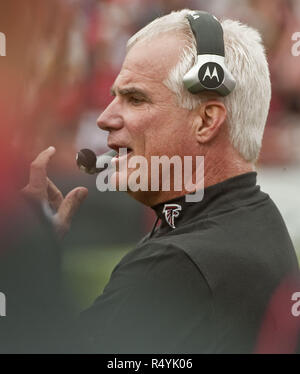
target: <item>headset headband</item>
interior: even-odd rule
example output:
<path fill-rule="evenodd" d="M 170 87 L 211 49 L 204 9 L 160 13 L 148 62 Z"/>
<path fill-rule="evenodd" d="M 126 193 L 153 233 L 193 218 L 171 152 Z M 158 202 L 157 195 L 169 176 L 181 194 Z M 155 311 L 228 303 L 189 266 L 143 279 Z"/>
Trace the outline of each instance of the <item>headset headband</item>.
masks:
<path fill-rule="evenodd" d="M 225 56 L 223 34 L 223 29 L 216 17 L 210 14 L 205 12 L 200 11 L 187 16 L 189 22 L 193 33 L 196 40 L 197 48 L 197 55 L 201 55 L 208 54 L 216 55 Z"/>

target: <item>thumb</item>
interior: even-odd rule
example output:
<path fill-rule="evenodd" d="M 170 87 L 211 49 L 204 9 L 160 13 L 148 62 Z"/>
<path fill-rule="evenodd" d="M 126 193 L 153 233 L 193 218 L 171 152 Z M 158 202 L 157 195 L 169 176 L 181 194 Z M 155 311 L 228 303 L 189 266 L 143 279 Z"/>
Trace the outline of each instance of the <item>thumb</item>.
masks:
<path fill-rule="evenodd" d="M 60 206 L 56 215 L 56 221 L 58 230 L 63 234 L 69 229 L 71 222 L 72 218 L 87 195 L 89 191 L 83 187 L 77 187 L 68 193 L 62 202 Z"/>

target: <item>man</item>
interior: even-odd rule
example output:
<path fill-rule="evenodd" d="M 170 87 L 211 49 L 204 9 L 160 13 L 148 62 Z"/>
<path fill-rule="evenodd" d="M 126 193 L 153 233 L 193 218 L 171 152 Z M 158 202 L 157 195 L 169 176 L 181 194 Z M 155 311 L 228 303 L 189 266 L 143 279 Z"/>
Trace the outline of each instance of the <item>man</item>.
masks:
<path fill-rule="evenodd" d="M 128 160 L 134 156 L 143 156 L 151 165 L 151 156 L 204 156 L 204 196 L 201 202 L 191 203 L 186 201 L 187 190 L 175 191 L 128 191 L 134 198 L 154 209 L 161 222 L 159 228 L 143 239 L 115 268 L 103 293 L 88 310 L 82 314 L 75 337 L 79 346 L 67 349 L 98 353 L 196 353 L 253 352 L 263 316 L 272 293 L 287 275 L 298 271 L 296 255 L 282 217 L 268 195 L 262 192 L 256 184 L 255 162 L 258 158 L 270 100 L 270 83 L 268 67 L 260 37 L 256 31 L 239 23 L 228 20 L 222 23 L 226 55 L 225 60 L 227 67 L 236 80 L 236 89 L 224 99 L 215 93 L 190 94 L 183 86 L 183 77 L 195 62 L 197 53 L 195 40 L 186 16 L 190 11 L 182 10 L 157 19 L 129 39 L 127 54 L 121 70 L 112 88 L 114 99 L 98 119 L 98 127 L 109 132 L 108 145 L 113 149 L 128 148 Z M 51 149 L 41 154 L 35 162 L 27 192 L 47 198 L 46 165 L 55 150 Z M 52 204 L 59 208 L 56 224 L 65 228 L 69 225 L 71 207 L 79 204 L 75 194 L 87 194 L 82 187 L 67 196 L 68 204 L 51 183 Z M 134 170 L 120 168 L 121 159 L 116 158 L 117 170 L 114 175 L 117 185 L 129 180 Z M 167 203 L 178 208 L 171 225 L 166 212 Z"/>

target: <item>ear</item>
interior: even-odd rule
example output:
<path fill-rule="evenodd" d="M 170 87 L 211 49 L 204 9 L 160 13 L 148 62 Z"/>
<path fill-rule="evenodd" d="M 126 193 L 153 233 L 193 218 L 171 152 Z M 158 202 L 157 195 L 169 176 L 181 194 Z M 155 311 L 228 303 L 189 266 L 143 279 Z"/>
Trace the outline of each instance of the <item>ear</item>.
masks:
<path fill-rule="evenodd" d="M 225 122 L 227 113 L 225 106 L 222 102 L 215 100 L 210 100 L 203 103 L 197 111 L 196 117 L 194 121 L 194 128 L 196 137 L 198 142 L 202 144 L 210 141 L 218 134 L 221 127 L 224 122 Z"/>

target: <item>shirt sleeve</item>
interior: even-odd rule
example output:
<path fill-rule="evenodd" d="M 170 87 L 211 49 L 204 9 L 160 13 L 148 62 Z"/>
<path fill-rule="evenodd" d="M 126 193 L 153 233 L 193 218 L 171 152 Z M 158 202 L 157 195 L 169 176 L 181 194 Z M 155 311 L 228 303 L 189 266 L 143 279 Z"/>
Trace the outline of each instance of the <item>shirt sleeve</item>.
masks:
<path fill-rule="evenodd" d="M 119 264 L 112 274 L 111 278 L 103 293 L 88 310 L 82 313 L 78 327 L 80 332 L 77 336 L 78 347 L 81 352 L 98 353 L 205 353 L 209 338 L 209 323 L 212 310 L 211 301 L 211 293 L 206 281 L 201 273 L 184 251 L 171 245 L 162 246 L 158 244 L 152 245 L 148 244 Z"/>

